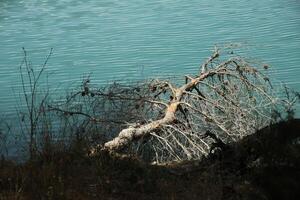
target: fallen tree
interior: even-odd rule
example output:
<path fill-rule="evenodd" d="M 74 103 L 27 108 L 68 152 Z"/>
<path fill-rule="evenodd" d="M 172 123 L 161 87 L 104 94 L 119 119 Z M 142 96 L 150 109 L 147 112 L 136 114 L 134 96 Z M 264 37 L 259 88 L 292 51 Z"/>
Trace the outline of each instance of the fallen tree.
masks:
<path fill-rule="evenodd" d="M 122 110 L 118 109 L 117 115 L 123 116 L 122 120 L 111 120 L 122 124 L 118 134 L 104 143 L 97 145 L 91 149 L 91 155 L 95 155 L 99 151 L 105 151 L 137 154 L 152 162 L 159 163 L 196 159 L 209 154 L 216 145 L 224 144 L 238 140 L 270 124 L 274 119 L 279 101 L 269 80 L 265 73 L 268 69 L 268 65 L 257 63 L 235 54 L 232 49 L 223 49 L 215 48 L 212 54 L 200 67 L 199 71 L 193 75 L 186 75 L 183 81 L 161 80 L 154 80 L 146 81 L 139 85 L 135 85 L 127 88 L 118 87 L 108 90 L 94 90 L 89 87 L 89 81 L 84 81 L 82 91 L 73 96 L 79 95 L 93 98 L 100 97 L 109 101 L 111 107 L 116 106 L 115 100 L 122 103 Z M 76 112 L 55 107 L 51 107 L 51 109 L 72 115 L 77 114 L 83 115 L 93 122 L 100 123 L 106 123 L 109 119 L 108 115 L 104 116 L 94 115 L 81 112 Z"/>
<path fill-rule="evenodd" d="M 277 100 L 272 93 L 272 87 L 267 76 L 266 76 L 252 63 L 243 57 L 234 55 L 227 56 L 216 47 L 213 53 L 201 67 L 200 72 L 192 76 L 185 75 L 185 83 L 178 86 L 168 81 L 153 80 L 148 84 L 154 94 L 146 99 L 154 112 L 164 113 L 160 119 L 156 114 L 158 119 L 149 119 L 142 124 L 133 124 L 127 128 L 123 129 L 114 139 L 105 143 L 101 148 L 105 150 L 116 152 L 121 150 L 131 145 L 136 141 L 146 138 L 150 141 L 156 158 L 156 162 L 163 162 L 171 160 L 178 160 L 195 159 L 208 154 L 211 149 L 212 144 L 215 142 L 214 138 L 208 136 L 207 131 L 211 132 L 219 139 L 225 143 L 239 139 L 254 132 L 270 123 L 272 119 L 272 112 L 277 102 Z M 226 58 L 221 60 L 221 53 Z M 267 69 L 267 65 L 259 67 Z"/>

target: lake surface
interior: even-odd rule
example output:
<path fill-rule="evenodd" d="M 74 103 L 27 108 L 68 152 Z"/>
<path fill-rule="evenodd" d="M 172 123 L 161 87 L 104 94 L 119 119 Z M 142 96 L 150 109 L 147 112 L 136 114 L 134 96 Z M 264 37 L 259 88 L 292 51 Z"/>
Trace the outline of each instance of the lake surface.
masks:
<path fill-rule="evenodd" d="M 49 74 L 48 83 L 53 92 L 64 94 L 67 89 L 75 85 L 79 85 L 83 77 L 90 75 L 93 82 L 101 85 L 117 80 L 126 81 L 154 77 L 167 77 L 192 73 L 198 70 L 199 64 L 210 55 L 210 51 L 215 44 L 224 44 L 232 42 L 236 42 L 248 45 L 247 54 L 271 65 L 272 73 L 276 79 L 277 84 L 282 81 L 292 88 L 300 90 L 300 0 L 294 0 L 202 0 L 154 0 L 150 1 L 140 0 L 88 0 L 84 1 L 68 0 L 0 0 L 0 104 L 0 113 L 7 118 L 13 118 L 21 89 L 20 84 L 19 66 L 23 56 L 22 47 L 26 48 L 33 66 L 41 66 L 51 47 L 53 54 L 48 64 L 47 73 Z"/>

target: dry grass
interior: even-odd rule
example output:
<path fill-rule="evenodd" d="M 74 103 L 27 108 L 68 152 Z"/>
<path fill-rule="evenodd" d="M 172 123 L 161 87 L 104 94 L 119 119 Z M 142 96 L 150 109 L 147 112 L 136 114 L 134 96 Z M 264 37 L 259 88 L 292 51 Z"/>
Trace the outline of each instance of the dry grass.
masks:
<path fill-rule="evenodd" d="M 61 148 L 52 149 L 52 154 L 40 154 L 36 159 L 20 164 L 5 160 L 0 162 L 0 199 L 134 199 L 266 199 L 273 199 L 277 196 L 283 199 L 297 199 L 299 193 L 297 189 L 300 184 L 299 164 L 300 148 L 298 142 L 300 135 L 300 120 L 295 120 L 264 129 L 255 135 L 249 136 L 240 142 L 229 145 L 227 149 L 222 152 L 213 154 L 201 161 L 180 163 L 172 163 L 162 166 L 155 166 L 147 164 L 133 157 L 127 157 L 120 159 L 103 152 L 95 158 L 86 157 L 84 144 L 73 144 L 68 150 Z"/>

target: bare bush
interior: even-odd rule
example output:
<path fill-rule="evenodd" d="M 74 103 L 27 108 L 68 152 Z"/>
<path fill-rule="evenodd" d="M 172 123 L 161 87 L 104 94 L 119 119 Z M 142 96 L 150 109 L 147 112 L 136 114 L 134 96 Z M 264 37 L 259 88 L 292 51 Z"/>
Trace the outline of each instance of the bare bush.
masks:
<path fill-rule="evenodd" d="M 105 141 L 110 140 L 117 135 L 112 134 L 120 131 L 131 124 L 140 123 L 145 123 L 148 118 L 149 120 L 149 115 L 153 114 L 152 110 L 152 106 L 147 105 L 147 102 L 152 98 L 148 83 L 140 82 L 142 83 L 136 83 L 132 85 L 125 85 L 114 83 L 101 88 L 93 87 L 88 76 L 83 82 L 80 91 L 76 91 L 69 94 L 65 100 L 61 100 L 60 103 L 53 104 L 48 106 L 48 111 L 54 111 L 61 114 L 61 116 L 65 119 L 61 121 L 68 121 L 69 124 L 74 124 L 69 126 L 70 128 L 79 127 L 78 134 L 86 133 L 86 136 L 95 141 L 103 145 Z M 76 132 L 76 130 L 70 130 L 66 132 Z"/>
<path fill-rule="evenodd" d="M 44 126 L 50 126 L 46 121 L 48 117 L 48 113 L 45 111 L 49 94 L 49 88 L 46 88 L 46 92 L 41 91 L 40 83 L 43 72 L 44 73 L 47 64 L 52 54 L 52 48 L 50 51 L 44 62 L 37 71 L 33 67 L 31 62 L 28 59 L 27 51 L 23 47 L 23 52 L 24 56 L 19 68 L 20 72 L 22 88 L 23 92 L 23 97 L 25 101 L 25 107 L 26 107 L 24 112 L 19 111 L 19 116 L 21 128 L 29 145 L 29 150 L 31 159 L 36 153 L 37 147 L 37 137 L 39 132 L 43 134 L 51 134 L 48 132 L 49 128 Z"/>

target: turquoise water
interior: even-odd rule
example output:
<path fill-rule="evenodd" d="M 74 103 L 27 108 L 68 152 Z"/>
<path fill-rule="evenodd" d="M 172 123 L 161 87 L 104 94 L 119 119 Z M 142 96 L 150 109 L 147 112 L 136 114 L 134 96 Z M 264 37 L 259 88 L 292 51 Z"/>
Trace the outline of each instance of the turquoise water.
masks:
<path fill-rule="evenodd" d="M 47 71 L 49 75 L 48 82 L 54 92 L 63 94 L 67 88 L 80 83 L 84 76 L 91 75 L 93 83 L 103 84 L 116 80 L 133 80 L 151 77 L 166 77 L 191 73 L 198 70 L 199 63 L 210 55 L 210 51 L 214 45 L 235 42 L 241 43 L 248 47 L 249 55 L 270 64 L 277 83 L 283 81 L 293 88 L 300 90 L 300 0 L 225 0 L 154 0 L 150 1 L 140 0 L 88 0 L 84 1 L 66 0 L 0 0 L 0 94 L 0 114 L 9 116 L 15 113 L 17 98 L 20 92 L 19 66 L 22 58 L 22 47 L 26 48 L 34 66 L 39 66 L 44 60 L 49 50 L 53 47 L 53 55 L 49 62 Z"/>

